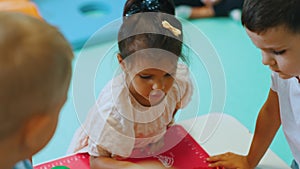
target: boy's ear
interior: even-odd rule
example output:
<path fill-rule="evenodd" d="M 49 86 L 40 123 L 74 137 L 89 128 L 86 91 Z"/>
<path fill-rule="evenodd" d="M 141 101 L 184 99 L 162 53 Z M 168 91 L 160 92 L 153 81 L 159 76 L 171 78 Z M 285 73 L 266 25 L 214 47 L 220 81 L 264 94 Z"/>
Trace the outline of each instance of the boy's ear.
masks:
<path fill-rule="evenodd" d="M 119 52 L 117 55 L 117 57 L 118 61 L 120 65 L 120 66 L 125 73 L 126 71 L 126 66 L 124 61 L 121 55 L 120 54 Z"/>
<path fill-rule="evenodd" d="M 54 132 L 56 127 L 57 122 L 54 122 L 55 119 L 51 118 L 50 114 L 44 113 L 46 114 L 33 115 L 30 119 L 25 122 L 22 132 L 22 148 L 32 155 L 36 153 L 44 147 L 49 141 L 53 135 Z M 53 123 L 55 123 L 54 131 L 53 129 Z"/>

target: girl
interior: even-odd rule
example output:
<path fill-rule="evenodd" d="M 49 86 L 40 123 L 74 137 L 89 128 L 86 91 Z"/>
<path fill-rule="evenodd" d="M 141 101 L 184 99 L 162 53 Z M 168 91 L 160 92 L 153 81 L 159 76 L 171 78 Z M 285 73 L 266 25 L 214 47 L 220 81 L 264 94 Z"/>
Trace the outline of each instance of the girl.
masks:
<path fill-rule="evenodd" d="M 172 1 L 168 0 L 130 0 L 125 3 L 123 23 L 119 31 L 118 40 L 119 53 L 117 57 L 123 72 L 108 83 L 102 91 L 96 104 L 91 110 L 84 124 L 77 132 L 69 150 L 73 152 L 88 152 L 91 156 L 90 164 L 92 168 L 130 168 L 132 167 L 143 168 L 143 166 L 120 160 L 129 157 L 133 157 L 135 152 L 143 152 L 144 155 L 152 154 L 161 148 L 162 144 L 162 139 L 168 127 L 173 122 L 173 118 L 177 110 L 185 106 L 189 101 L 192 94 L 192 87 L 187 67 L 177 62 L 180 57 L 185 60 L 181 54 L 182 46 L 182 28 L 181 24 L 174 16 L 174 6 Z"/>

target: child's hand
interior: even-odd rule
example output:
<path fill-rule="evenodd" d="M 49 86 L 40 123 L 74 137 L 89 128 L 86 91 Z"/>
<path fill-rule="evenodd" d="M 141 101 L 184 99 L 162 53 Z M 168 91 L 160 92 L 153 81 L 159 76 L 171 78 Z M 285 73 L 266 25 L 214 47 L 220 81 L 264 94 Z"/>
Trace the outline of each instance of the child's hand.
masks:
<path fill-rule="evenodd" d="M 223 167 L 227 169 L 254 169 L 252 168 L 251 168 L 249 163 L 247 159 L 247 156 L 238 155 L 233 153 L 228 152 L 228 153 L 218 155 L 214 156 L 211 157 L 207 159 L 208 163 L 209 161 L 210 163 L 209 167 Z"/>

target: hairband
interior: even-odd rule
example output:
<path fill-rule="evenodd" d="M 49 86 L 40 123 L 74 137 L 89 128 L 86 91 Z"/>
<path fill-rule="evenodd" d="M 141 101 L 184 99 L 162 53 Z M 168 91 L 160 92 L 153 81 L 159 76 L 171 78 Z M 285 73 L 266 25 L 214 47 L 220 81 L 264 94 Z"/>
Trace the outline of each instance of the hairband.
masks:
<path fill-rule="evenodd" d="M 168 21 L 164 20 L 163 22 L 162 20 L 162 26 L 165 28 L 169 30 L 177 37 L 180 35 L 181 35 L 181 31 L 178 29 L 172 26 Z"/>
<path fill-rule="evenodd" d="M 161 5 L 159 1 L 160 0 L 142 0 L 138 5 L 137 3 L 132 5 L 131 7 L 127 12 L 125 16 L 129 16 L 142 11 L 145 12 L 158 12 L 161 7 Z"/>

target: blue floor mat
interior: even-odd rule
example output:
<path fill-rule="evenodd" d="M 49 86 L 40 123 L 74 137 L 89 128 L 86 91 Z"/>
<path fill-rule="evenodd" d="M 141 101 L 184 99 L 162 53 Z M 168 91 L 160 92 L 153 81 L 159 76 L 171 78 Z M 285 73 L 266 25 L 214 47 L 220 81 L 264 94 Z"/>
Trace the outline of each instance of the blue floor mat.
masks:
<path fill-rule="evenodd" d="M 38 7 L 39 11 L 41 15 L 46 21 L 55 26 L 58 27 L 72 45 L 74 50 L 81 48 L 88 39 L 97 31 L 110 22 L 121 17 L 125 0 L 93 0 L 89 1 L 83 0 L 33 0 Z M 118 28 L 108 30 L 102 36 L 99 40 L 105 41 L 110 37 L 112 33 L 116 32 Z"/>

